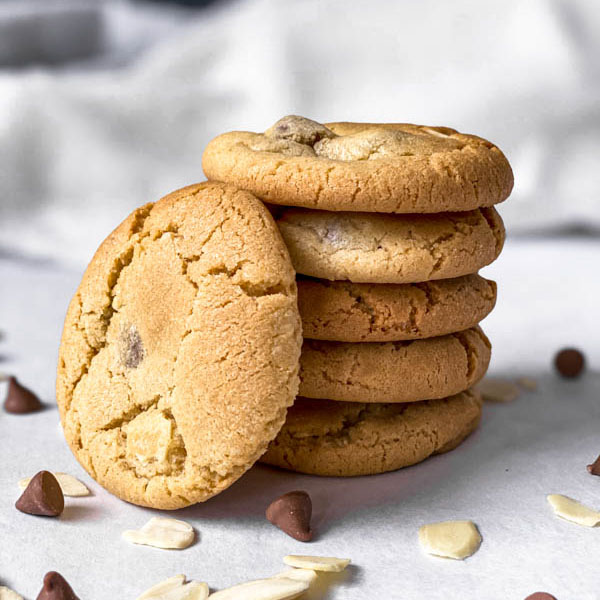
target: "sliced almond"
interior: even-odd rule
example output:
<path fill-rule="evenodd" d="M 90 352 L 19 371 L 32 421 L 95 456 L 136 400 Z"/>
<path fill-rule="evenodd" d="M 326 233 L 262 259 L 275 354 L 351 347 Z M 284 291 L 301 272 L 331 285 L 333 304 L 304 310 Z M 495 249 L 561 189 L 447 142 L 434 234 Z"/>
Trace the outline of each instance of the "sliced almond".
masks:
<path fill-rule="evenodd" d="M 89 489 L 79 480 L 70 474 L 58 472 L 53 472 L 53 474 L 57 480 L 61 488 L 63 495 L 73 497 L 81 497 L 90 495 Z M 21 490 L 24 490 L 29 484 L 32 478 L 24 478 L 18 481 L 18 484 Z"/>
<path fill-rule="evenodd" d="M 180 574 L 167 579 L 153 586 L 140 595 L 136 600 L 144 600 L 147 598 L 154 598 L 156 594 L 164 593 L 180 587 L 186 582 L 186 575 Z"/>
<path fill-rule="evenodd" d="M 209 595 L 209 588 L 207 584 L 203 582 L 191 581 L 186 583 L 186 579 L 185 575 L 177 575 L 155 585 L 147 590 L 136 599 L 139 600 L 205 600 Z"/>
<path fill-rule="evenodd" d="M 290 600 L 297 597 L 309 588 L 309 582 L 281 577 L 282 578 L 275 577 L 275 578 L 256 580 L 234 586 L 214 593 L 210 595 L 210 600 Z"/>
<path fill-rule="evenodd" d="M 311 584 L 317 579 L 317 574 L 315 570 L 309 569 L 295 568 L 291 568 L 283 571 L 273 576 L 273 578 L 287 578 L 300 581 L 304 581 Z"/>
<path fill-rule="evenodd" d="M 481 393 L 485 401 L 501 403 L 513 402 L 520 394 L 520 390 L 519 387 L 509 380 L 494 378 L 485 378 L 476 386 Z"/>
<path fill-rule="evenodd" d="M 310 556 L 300 555 L 289 555 L 284 557 L 283 561 L 286 565 L 302 569 L 308 569 L 316 571 L 339 572 L 343 571 L 351 561 L 350 559 L 331 557 Z"/>
<path fill-rule="evenodd" d="M 535 379 L 528 377 L 521 377 L 517 379 L 517 384 L 524 389 L 531 391 L 536 391 L 538 387 L 538 383 Z"/>
<path fill-rule="evenodd" d="M 164 549 L 182 549 L 189 546 L 194 542 L 195 534 L 193 527 L 186 522 L 169 518 L 153 517 L 139 530 L 127 530 L 121 535 L 124 539 L 135 544 L 147 545 Z"/>
<path fill-rule="evenodd" d="M 420 528 L 418 534 L 420 544 L 425 551 L 430 554 L 441 557 L 462 560 L 470 556 L 476 552 L 481 543 L 481 537 L 474 523 L 470 521 L 448 521 L 424 525 Z"/>
<path fill-rule="evenodd" d="M 421 127 L 421 130 L 426 132 L 432 135 L 442 138 L 446 138 L 450 137 L 450 135 L 444 132 L 434 128 L 423 126 L 425 127 Z"/>
<path fill-rule="evenodd" d="M 571 522 L 584 526 L 591 527 L 595 527 L 600 521 L 600 513 L 584 505 L 573 499 L 563 495 L 557 494 L 552 494 L 547 496 L 548 501 L 552 507 L 555 514 L 560 517 Z"/>
<path fill-rule="evenodd" d="M 0 600 L 23 600 L 23 597 L 7 587 L 4 586 L 0 586 Z"/>

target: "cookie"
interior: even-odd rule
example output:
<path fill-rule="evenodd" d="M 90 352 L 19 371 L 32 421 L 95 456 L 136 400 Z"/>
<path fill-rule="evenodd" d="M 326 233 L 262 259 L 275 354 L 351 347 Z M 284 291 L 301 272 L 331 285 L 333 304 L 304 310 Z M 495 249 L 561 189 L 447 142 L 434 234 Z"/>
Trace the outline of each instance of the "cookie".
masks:
<path fill-rule="evenodd" d="M 327 476 L 346 476 L 369 475 L 394 470 L 421 462 L 430 456 L 453 450 L 478 426 L 481 414 L 481 401 L 477 394 L 469 390 L 448 398 L 408 404 L 378 403 L 372 404 L 339 402 L 299 398 L 289 411 L 285 425 L 260 462 L 304 473 Z"/>
<path fill-rule="evenodd" d="M 280 429 L 297 392 L 301 334 L 294 272 L 287 251 L 268 210 L 250 194 L 219 183 L 192 185 L 136 210 L 106 239 L 93 258 L 68 309 L 60 348 L 57 381 L 57 398 L 65 435 L 73 452 L 91 476 L 112 493 L 134 504 L 172 510 L 205 500 L 229 486 L 257 460 Z"/>
<path fill-rule="evenodd" d="M 451 278 L 474 273 L 497 258 L 503 246 L 505 233 L 501 218 L 493 208 L 484 208 L 464 213 L 444 213 L 433 215 L 386 215 L 370 213 L 333 212 L 298 209 L 283 210 L 278 216 L 277 223 L 290 252 L 297 273 L 323 279 L 370 283 L 409 283 Z"/>
<path fill-rule="evenodd" d="M 509 163 L 498 148 L 484 139 L 445 127 L 431 127 L 409 124 L 331 123 L 325 126 L 305 118 L 291 115 L 283 118 L 264 133 L 234 131 L 217 137 L 208 144 L 202 158 L 204 172 L 209 179 L 225 181 L 252 192 L 263 200 L 275 204 L 330 210 L 396 213 L 434 213 L 448 211 L 465 211 L 502 202 L 509 196 L 513 186 L 513 175 Z"/>
<path fill-rule="evenodd" d="M 327 398 L 333 400 L 368 403 L 373 402 L 411 402 L 441 398 L 455 394 L 471 387 L 481 379 L 487 370 L 491 353 L 491 347 L 488 339 L 479 327 L 460 332 L 425 340 L 373 343 L 354 343 L 305 340 L 302 350 L 300 372 L 301 380 L 299 394 L 309 398 Z"/>
<path fill-rule="evenodd" d="M 341 281 L 329 281 L 299 277 L 297 281 L 298 287 L 298 300 L 304 338 L 348 342 L 380 342 L 427 338 L 464 330 L 476 325 L 493 309 L 496 299 L 496 283 L 476 275 L 468 275 L 460 278 L 413 284 L 364 284 Z"/>

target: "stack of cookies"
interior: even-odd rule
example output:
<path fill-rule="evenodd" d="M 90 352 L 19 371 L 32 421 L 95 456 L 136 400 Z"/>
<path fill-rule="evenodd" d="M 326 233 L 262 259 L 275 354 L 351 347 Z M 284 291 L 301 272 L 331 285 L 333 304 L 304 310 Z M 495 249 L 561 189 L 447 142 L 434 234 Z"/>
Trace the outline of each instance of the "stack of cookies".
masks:
<path fill-rule="evenodd" d="M 511 193 L 512 171 L 502 153 L 487 141 L 446 128 L 340 123 L 325 126 L 301 117 L 285 117 L 263 134 L 232 132 L 210 142 L 202 160 L 209 182 L 189 186 L 134 211 L 104 241 L 89 264 L 66 314 L 57 370 L 57 400 L 66 439 L 79 462 L 103 487 L 129 502 L 161 509 L 175 509 L 211 498 L 240 478 L 257 460 L 306 473 L 343 476 L 378 473 L 406 466 L 455 447 L 479 424 L 482 403 L 471 387 L 486 373 L 491 345 L 477 324 L 494 308 L 496 286 L 476 273 L 500 254 L 505 230 L 493 206 Z"/>
<path fill-rule="evenodd" d="M 503 222 L 493 206 L 509 197 L 513 183 L 511 168 L 501 151 L 488 141 L 447 128 L 398 124 L 318 123 L 302 117 L 287 116 L 264 133 L 230 132 L 211 141 L 202 157 L 206 177 L 252 192 L 270 206 L 297 272 L 298 300 L 304 339 L 300 364 L 300 392 L 283 428 L 261 461 L 300 472 L 344 476 L 380 473 L 413 464 L 456 447 L 477 427 L 481 414 L 481 399 L 472 388 L 486 373 L 492 347 L 478 324 L 495 307 L 496 285 L 477 274 L 499 256 L 504 240 Z"/>

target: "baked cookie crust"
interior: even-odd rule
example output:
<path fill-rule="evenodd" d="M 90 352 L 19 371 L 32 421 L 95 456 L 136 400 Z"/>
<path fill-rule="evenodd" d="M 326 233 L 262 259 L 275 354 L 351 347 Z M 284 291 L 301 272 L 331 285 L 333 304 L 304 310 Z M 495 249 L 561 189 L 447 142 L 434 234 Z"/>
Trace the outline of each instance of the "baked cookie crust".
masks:
<path fill-rule="evenodd" d="M 264 133 L 236 131 L 221 135 L 212 140 L 205 149 L 202 160 L 204 172 L 209 179 L 224 181 L 250 191 L 263 200 L 270 203 L 336 211 L 357 211 L 395 213 L 434 213 L 448 211 L 465 211 L 494 205 L 506 199 L 513 188 L 513 174 L 507 159 L 495 145 L 485 139 L 448 128 L 399 123 L 363 123 L 341 122 L 323 125 L 302 117 L 290 115 L 277 122 Z"/>
<path fill-rule="evenodd" d="M 297 272 L 312 277 L 331 280 L 346 280 L 359 283 L 410 283 L 452 278 L 474 273 L 495 260 L 501 252 L 505 237 L 504 224 L 494 208 L 484 208 L 462 213 L 443 213 L 432 215 L 386 215 L 371 213 L 332 212 L 300 209 L 286 209 L 277 214 L 277 223 L 292 257 L 292 261 Z"/>
<path fill-rule="evenodd" d="M 490 313 L 496 302 L 496 283 L 477 275 L 468 275 L 459 278 L 412 284 L 371 284 L 324 280 L 298 277 L 298 299 L 304 337 L 308 339 L 348 342 L 381 342 L 428 338 L 464 330 L 476 325 Z"/>
<path fill-rule="evenodd" d="M 429 339 L 409 341 L 374 343 L 352 343 L 305 340 L 302 349 L 300 375 L 301 380 L 299 395 L 310 398 L 327 398 L 333 400 L 368 403 L 391 402 L 413 402 L 446 397 L 470 388 L 482 378 L 487 370 L 491 355 L 491 345 L 481 328 L 475 327 L 464 331 Z"/>
<path fill-rule="evenodd" d="M 349 403 L 299 398 L 289 411 L 285 425 L 260 462 L 299 472 L 324 476 L 353 476 L 377 474 L 416 464 L 433 455 L 449 451 L 457 447 L 478 426 L 481 415 L 481 399 L 476 392 L 469 390 L 452 397 L 409 404 L 378 403 L 374 404 Z"/>

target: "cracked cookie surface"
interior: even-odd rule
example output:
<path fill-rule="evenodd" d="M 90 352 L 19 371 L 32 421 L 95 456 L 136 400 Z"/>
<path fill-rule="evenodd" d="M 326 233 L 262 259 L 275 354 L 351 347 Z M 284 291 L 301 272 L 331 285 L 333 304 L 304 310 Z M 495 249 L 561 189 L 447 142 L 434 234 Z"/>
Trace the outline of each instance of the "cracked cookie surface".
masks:
<path fill-rule="evenodd" d="M 129 502 L 161 509 L 174 509 L 205 500 L 229 486 L 255 462 L 276 435 L 297 392 L 301 331 L 296 302 L 295 277 L 287 251 L 268 210 L 254 197 L 224 184 L 193 184 L 135 211 L 109 236 L 96 252 L 68 309 L 60 348 L 57 378 L 57 399 L 65 435 L 73 452 L 92 477 L 112 493 Z"/>
<path fill-rule="evenodd" d="M 442 398 L 461 392 L 471 387 L 483 377 L 488 367 L 491 355 L 491 347 L 488 339 L 478 326 L 464 331 L 438 337 L 412 341 L 356 343 L 304 340 L 300 363 L 300 395 L 309 398 L 326 398 L 339 401 L 373 403 L 390 402 L 412 402 Z"/>
<path fill-rule="evenodd" d="M 494 307 L 496 299 L 496 284 L 478 275 L 468 275 L 459 278 L 412 284 L 370 284 L 341 281 L 330 281 L 298 277 L 298 300 L 304 338 L 348 342 L 379 342 L 426 338 L 443 335 L 472 327 L 485 318 Z"/>
<path fill-rule="evenodd" d="M 323 279 L 373 283 L 412 283 L 457 277 L 473 273 L 494 261 L 500 253 L 504 242 L 505 232 L 501 218 L 493 208 L 485 208 L 463 213 L 442 213 L 434 215 L 388 215 L 369 213 L 332 212 L 301 209 L 287 209 L 276 213 L 277 222 L 290 253 L 296 271 L 304 275 Z"/>
<path fill-rule="evenodd" d="M 290 115 L 281 119 L 263 133 L 235 131 L 218 136 L 207 145 L 202 159 L 204 171 L 209 179 L 225 181 L 252 192 L 264 201 L 276 204 L 339 211 L 357 211 L 395 213 L 434 213 L 448 211 L 465 211 L 496 204 L 506 199 L 513 188 L 513 175 L 509 163 L 498 148 L 484 139 L 448 128 L 396 123 L 386 124 L 339 122 L 324 125 L 303 117 Z"/>
<path fill-rule="evenodd" d="M 378 403 L 374 404 L 352 403 L 298 398 L 290 410 L 285 425 L 260 462 L 300 472 L 325 476 L 352 476 L 376 474 L 416 464 L 432 455 L 450 451 L 460 444 L 478 425 L 481 415 L 481 399 L 476 392 L 469 390 L 451 397 L 409 404 Z"/>

